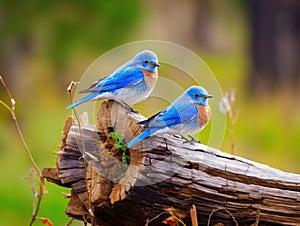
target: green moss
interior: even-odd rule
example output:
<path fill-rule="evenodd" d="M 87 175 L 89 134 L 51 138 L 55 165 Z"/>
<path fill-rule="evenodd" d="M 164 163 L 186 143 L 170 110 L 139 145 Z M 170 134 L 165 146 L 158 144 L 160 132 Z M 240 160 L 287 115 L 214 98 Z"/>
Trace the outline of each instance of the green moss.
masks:
<path fill-rule="evenodd" d="M 128 165 L 130 161 L 130 157 L 125 139 L 122 135 L 117 132 L 112 132 L 111 131 L 110 136 L 115 142 L 114 147 L 122 151 L 122 153 L 121 160 L 124 165 Z"/>

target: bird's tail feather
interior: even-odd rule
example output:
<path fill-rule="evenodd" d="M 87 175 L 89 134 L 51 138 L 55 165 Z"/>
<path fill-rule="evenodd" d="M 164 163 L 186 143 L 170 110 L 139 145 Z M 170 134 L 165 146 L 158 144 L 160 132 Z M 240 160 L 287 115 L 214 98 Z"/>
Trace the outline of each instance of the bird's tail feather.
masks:
<path fill-rule="evenodd" d="M 79 100 L 68 106 L 67 109 L 70 109 L 85 102 L 89 101 L 96 97 L 98 94 L 99 93 L 92 93 Z"/>
<path fill-rule="evenodd" d="M 147 130 L 145 131 L 141 134 L 127 143 L 128 148 L 130 148 L 136 144 L 137 143 L 143 140 L 144 139 L 149 137 L 153 132 L 151 130 Z"/>

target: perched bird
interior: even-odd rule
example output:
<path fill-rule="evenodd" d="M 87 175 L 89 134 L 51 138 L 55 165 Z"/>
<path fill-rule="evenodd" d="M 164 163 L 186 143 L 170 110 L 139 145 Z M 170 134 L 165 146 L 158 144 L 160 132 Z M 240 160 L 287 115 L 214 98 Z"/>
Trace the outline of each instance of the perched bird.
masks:
<path fill-rule="evenodd" d="M 110 75 L 99 80 L 94 83 L 88 88 L 80 91 L 79 93 L 91 93 L 67 107 L 69 109 L 88 101 L 100 99 L 114 99 L 127 105 L 135 104 L 144 100 L 148 97 L 153 90 L 154 87 L 158 78 L 157 67 L 159 67 L 157 55 L 153 52 L 148 50 L 144 50 L 136 55 L 134 58 L 127 62 Z"/>
<path fill-rule="evenodd" d="M 152 135 L 165 133 L 174 134 L 180 134 L 184 136 L 195 133 L 202 129 L 210 120 L 210 108 L 208 104 L 208 98 L 211 98 L 212 96 L 208 94 L 206 90 L 199 86 L 191 86 L 168 107 L 159 112 L 148 119 L 144 121 L 139 122 L 138 124 L 142 125 L 145 130 L 144 132 L 132 140 L 127 143 L 127 145 L 129 148 L 135 145 L 135 144 Z"/>

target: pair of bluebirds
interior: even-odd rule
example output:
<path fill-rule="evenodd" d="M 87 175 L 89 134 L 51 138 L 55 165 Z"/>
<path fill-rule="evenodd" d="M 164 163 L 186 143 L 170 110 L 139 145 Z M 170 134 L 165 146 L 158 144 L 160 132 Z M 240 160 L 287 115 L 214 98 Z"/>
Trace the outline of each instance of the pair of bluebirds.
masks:
<path fill-rule="evenodd" d="M 94 83 L 87 89 L 80 91 L 80 93 L 91 93 L 67 107 L 68 109 L 73 108 L 78 105 L 88 101 L 102 99 L 113 99 L 128 105 L 132 105 L 144 100 L 150 95 L 153 90 L 158 78 L 157 67 L 159 67 L 158 58 L 154 52 L 148 50 L 144 50 L 136 55 L 134 58 L 127 62 L 110 75 L 99 80 Z M 191 86 L 169 106 L 148 119 L 138 123 L 144 128 L 144 132 L 126 144 L 129 148 L 152 135 L 166 133 L 173 134 L 188 135 L 193 134 L 204 128 L 210 119 L 210 108 L 208 104 L 208 99 L 212 97 L 203 87 L 197 86 Z"/>

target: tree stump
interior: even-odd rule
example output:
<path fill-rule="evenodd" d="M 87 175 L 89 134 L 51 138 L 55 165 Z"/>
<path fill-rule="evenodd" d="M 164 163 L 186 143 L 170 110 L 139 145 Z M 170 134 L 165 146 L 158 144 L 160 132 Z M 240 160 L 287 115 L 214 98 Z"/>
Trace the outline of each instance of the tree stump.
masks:
<path fill-rule="evenodd" d="M 188 142 L 180 136 L 163 135 L 148 138 L 127 151 L 117 149 L 111 136 L 111 132 L 117 131 L 128 141 L 143 131 L 136 122 L 145 118 L 131 111 L 119 103 L 109 100 L 102 103 L 97 114 L 98 125 L 94 126 L 83 122 L 79 127 L 72 118 L 68 118 L 63 130 L 62 143 L 57 154 L 56 168 L 45 168 L 42 173 L 46 179 L 61 186 L 72 188 L 69 202 L 65 212 L 68 216 L 97 225 L 175 225 L 180 220 L 187 225 L 206 225 L 273 225 L 300 225 L 300 175 L 288 173 L 242 158 L 228 154 L 196 142 Z M 122 155 L 130 156 L 125 162 Z"/>

